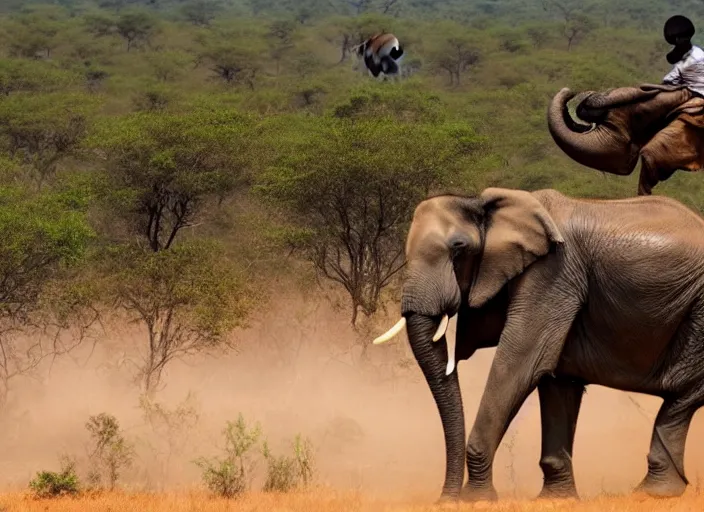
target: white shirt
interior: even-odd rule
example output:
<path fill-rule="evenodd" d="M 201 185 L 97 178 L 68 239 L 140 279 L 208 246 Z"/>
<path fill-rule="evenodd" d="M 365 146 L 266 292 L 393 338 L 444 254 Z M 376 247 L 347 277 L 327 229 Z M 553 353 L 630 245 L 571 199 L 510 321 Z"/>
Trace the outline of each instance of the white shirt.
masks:
<path fill-rule="evenodd" d="M 698 46 L 695 45 L 685 54 L 681 60 L 676 63 L 673 68 L 663 79 L 663 83 L 675 85 L 685 85 L 692 91 L 704 96 L 704 50 Z"/>

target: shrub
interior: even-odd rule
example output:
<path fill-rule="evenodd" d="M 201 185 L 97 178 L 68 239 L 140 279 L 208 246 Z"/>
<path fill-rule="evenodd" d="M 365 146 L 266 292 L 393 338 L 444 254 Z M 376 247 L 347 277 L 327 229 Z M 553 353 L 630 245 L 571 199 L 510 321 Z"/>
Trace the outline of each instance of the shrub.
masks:
<path fill-rule="evenodd" d="M 250 476 L 254 466 L 254 462 L 249 455 L 251 448 L 255 446 L 261 434 L 259 423 L 250 428 L 246 423 L 241 413 L 236 422 L 228 422 L 223 432 L 225 439 L 224 458 L 201 458 L 193 462 L 203 470 L 202 478 L 209 490 L 219 496 L 229 499 L 246 491 L 250 481 Z"/>
<path fill-rule="evenodd" d="M 95 416 L 91 416 L 85 427 L 90 431 L 95 447 L 91 455 L 93 466 L 89 478 L 90 483 L 95 486 L 99 486 L 105 477 L 110 490 L 114 490 L 122 470 L 131 466 L 134 454 L 133 448 L 125 439 L 122 434 L 119 423 L 115 417 L 104 413 Z"/>
<path fill-rule="evenodd" d="M 309 440 L 303 440 L 299 433 L 296 437 L 293 444 L 293 456 L 282 455 L 278 457 L 272 454 L 266 442 L 264 442 L 263 449 L 263 454 L 268 463 L 267 476 L 263 489 L 266 492 L 276 491 L 279 492 L 286 492 L 301 486 L 306 486 L 310 483 L 313 473 L 313 457 L 312 448 Z"/>
<path fill-rule="evenodd" d="M 67 495 L 75 495 L 79 493 L 80 489 L 80 483 L 77 475 L 75 471 L 75 461 L 64 457 L 61 462 L 61 469 L 58 473 L 50 471 L 42 471 L 38 472 L 35 478 L 29 482 L 29 487 L 33 492 L 35 497 L 42 498 L 57 497 Z"/>

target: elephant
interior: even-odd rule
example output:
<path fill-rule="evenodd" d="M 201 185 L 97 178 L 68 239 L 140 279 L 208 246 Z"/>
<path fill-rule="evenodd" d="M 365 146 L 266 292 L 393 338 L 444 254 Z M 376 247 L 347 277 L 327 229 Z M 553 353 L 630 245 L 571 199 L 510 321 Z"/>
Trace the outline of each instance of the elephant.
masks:
<path fill-rule="evenodd" d="M 578 163 L 597 170 L 623 176 L 631 174 L 640 158 L 641 166 L 637 195 L 650 195 L 654 186 L 659 182 L 667 180 L 677 170 L 694 172 L 704 168 L 704 98 L 694 94 L 685 86 L 644 84 L 637 87 L 621 87 L 602 92 L 587 91 L 576 109 L 577 118 L 591 124 L 583 124 L 571 118 L 566 104 L 576 95 L 568 88 L 563 88 L 551 100 L 548 110 L 548 128 L 553 139 L 560 149 Z"/>
<path fill-rule="evenodd" d="M 589 384 L 662 397 L 663 402 L 655 421 L 647 460 L 649 469 L 636 490 L 655 496 L 670 497 L 681 496 L 689 482 L 684 473 L 684 451 L 690 420 L 704 401 L 704 219 L 675 199 L 654 195 L 620 199 L 589 199 L 570 197 L 554 189 L 526 190 L 491 187 L 476 195 L 440 194 L 423 199 L 415 208 L 406 240 L 400 321 L 372 342 L 377 345 L 391 340 L 405 328 L 410 347 L 433 396 L 442 423 L 446 455 L 445 478 L 439 501 L 497 499 L 492 479 L 492 467 L 497 447 L 523 402 L 537 386 L 541 413 L 542 445 L 539 464 L 545 477 L 540 497 L 578 497 L 572 467 L 573 442 L 582 395 Z M 474 423 L 467 440 L 456 362 L 468 359 L 478 348 L 497 347 Z M 446 335 L 448 320 L 457 315 L 454 344 Z M 465 462 L 469 479 L 463 487 Z"/>

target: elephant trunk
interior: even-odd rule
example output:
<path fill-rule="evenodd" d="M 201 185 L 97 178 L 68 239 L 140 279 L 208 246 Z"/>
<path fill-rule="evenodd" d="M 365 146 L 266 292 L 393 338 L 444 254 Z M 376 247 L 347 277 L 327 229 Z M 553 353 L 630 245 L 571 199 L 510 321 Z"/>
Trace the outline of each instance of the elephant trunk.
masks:
<path fill-rule="evenodd" d="M 445 338 L 433 343 L 432 338 L 438 326 L 436 321 L 431 317 L 411 312 L 407 317 L 407 332 L 412 351 L 422 371 L 431 391 L 440 415 L 444 434 L 446 453 L 446 470 L 441 499 L 455 499 L 459 497 L 464 478 L 465 444 L 465 431 L 463 405 L 456 370 L 446 376 L 446 367 L 448 359 Z"/>
<path fill-rule="evenodd" d="M 619 175 L 627 175 L 631 173 L 637 164 L 639 153 L 638 148 L 629 141 L 628 137 L 617 132 L 615 126 L 599 125 L 592 129 L 588 129 L 582 125 L 577 124 L 571 117 L 566 104 L 575 96 L 569 89 L 564 88 L 552 99 L 548 111 L 548 126 L 551 136 L 560 149 L 578 163 L 594 169 Z"/>

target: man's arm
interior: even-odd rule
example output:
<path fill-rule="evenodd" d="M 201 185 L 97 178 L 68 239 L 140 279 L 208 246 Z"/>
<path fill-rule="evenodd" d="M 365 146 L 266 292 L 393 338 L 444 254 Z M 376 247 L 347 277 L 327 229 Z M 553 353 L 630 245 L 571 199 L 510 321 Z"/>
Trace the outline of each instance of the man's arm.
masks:
<path fill-rule="evenodd" d="M 675 85 L 681 83 L 681 75 L 680 68 L 677 63 L 670 72 L 664 77 L 662 81 L 664 84 L 668 84 Z"/>

